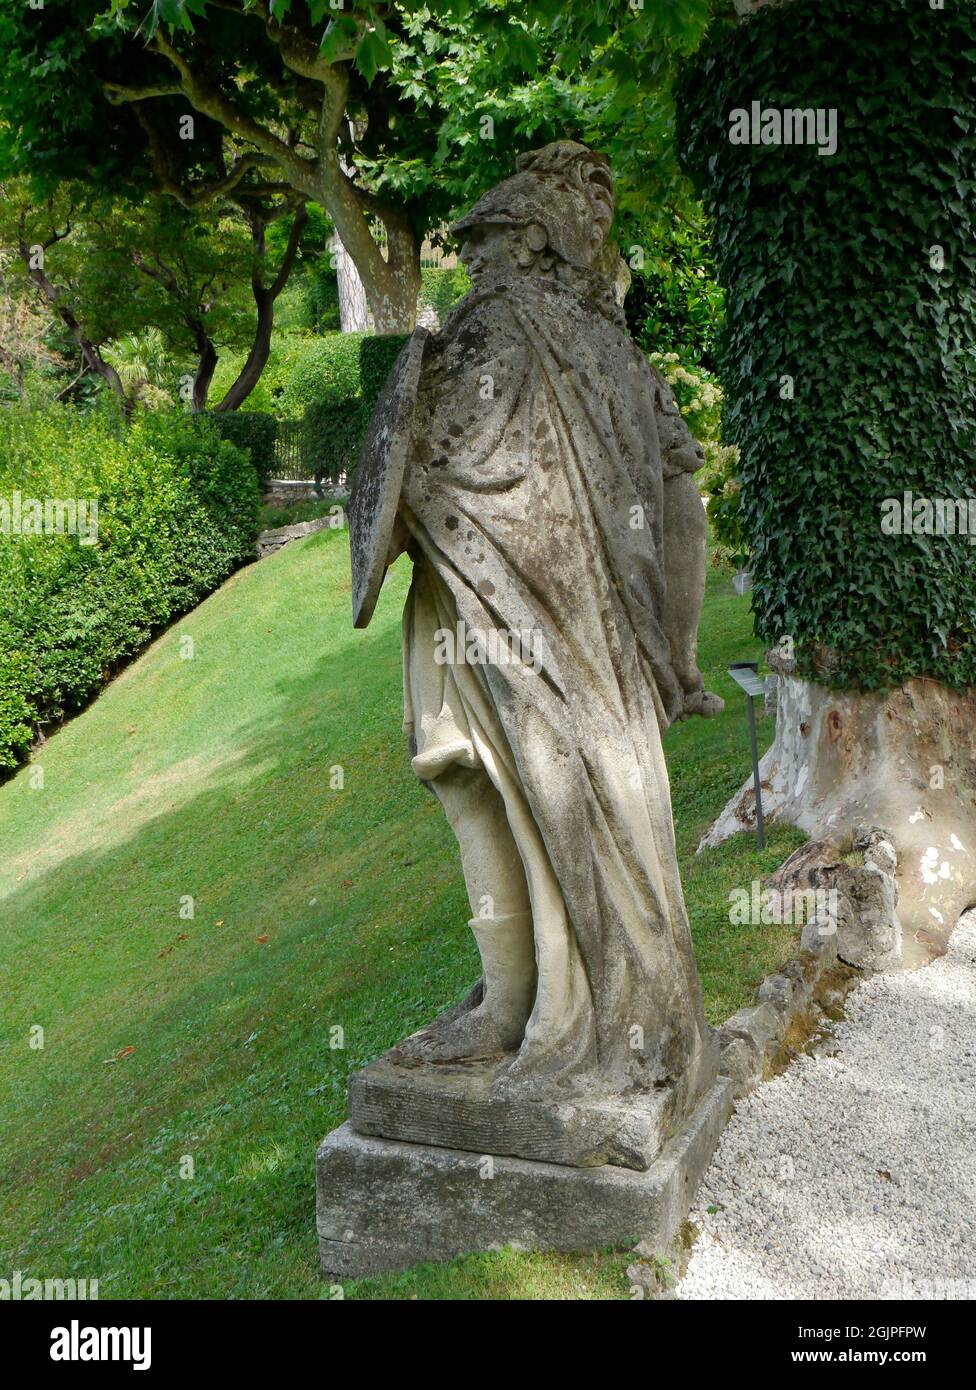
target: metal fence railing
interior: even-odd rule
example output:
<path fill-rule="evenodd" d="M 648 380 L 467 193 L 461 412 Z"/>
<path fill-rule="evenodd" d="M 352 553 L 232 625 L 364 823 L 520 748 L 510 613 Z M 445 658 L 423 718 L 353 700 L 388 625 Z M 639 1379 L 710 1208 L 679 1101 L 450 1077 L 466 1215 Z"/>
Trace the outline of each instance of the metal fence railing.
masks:
<path fill-rule="evenodd" d="M 267 476 L 278 479 L 309 480 L 314 479 L 314 469 L 306 455 L 303 420 L 279 420 L 275 447 L 275 464 Z"/>

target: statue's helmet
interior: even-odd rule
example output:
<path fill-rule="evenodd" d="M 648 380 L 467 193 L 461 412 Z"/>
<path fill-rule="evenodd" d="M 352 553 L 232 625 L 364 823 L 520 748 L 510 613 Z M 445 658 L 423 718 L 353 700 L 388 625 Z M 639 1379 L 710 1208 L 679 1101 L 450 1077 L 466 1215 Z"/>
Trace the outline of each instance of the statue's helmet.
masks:
<path fill-rule="evenodd" d="M 551 250 L 574 267 L 590 267 L 599 254 L 612 224 L 614 208 L 613 181 L 607 157 L 571 140 L 560 140 L 517 157 L 517 173 L 494 187 L 449 229 L 462 242 L 466 231 L 486 224 L 520 226 L 539 224 L 545 229 Z"/>

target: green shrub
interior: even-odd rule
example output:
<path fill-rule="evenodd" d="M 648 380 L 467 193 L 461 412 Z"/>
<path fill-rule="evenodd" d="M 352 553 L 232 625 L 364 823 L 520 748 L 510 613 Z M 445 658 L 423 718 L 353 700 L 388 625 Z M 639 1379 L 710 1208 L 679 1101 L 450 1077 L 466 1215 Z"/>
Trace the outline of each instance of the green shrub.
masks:
<path fill-rule="evenodd" d="M 303 281 L 306 326 L 319 334 L 340 329 L 340 307 L 337 274 L 328 257 L 323 255 L 311 265 Z"/>
<path fill-rule="evenodd" d="M 385 381 L 409 335 L 363 335 L 360 344 L 359 372 L 360 380 L 360 394 L 368 409 L 366 417 L 367 422 Z"/>
<path fill-rule="evenodd" d="M 348 399 L 360 393 L 360 344 L 367 335 L 359 333 L 330 333 L 323 337 L 304 340 L 292 357 L 289 372 L 280 401 L 281 415 L 289 419 L 300 418 L 310 403 L 326 400 Z"/>
<path fill-rule="evenodd" d="M 362 333 L 336 333 L 305 341 L 292 357 L 290 371 L 280 402 L 280 410 L 283 418 L 300 418 L 309 404 L 326 400 L 346 400 L 362 396 L 373 403 L 405 339 L 404 335 L 377 335 Z"/>
<path fill-rule="evenodd" d="M 645 352 L 676 353 L 686 365 L 699 364 L 714 372 L 716 364 L 715 351 L 723 313 L 723 293 L 715 281 L 707 228 L 692 226 L 672 215 L 671 220 L 651 225 L 640 225 L 634 234 L 627 237 L 620 250 L 631 266 L 632 279 L 625 303 L 625 315 L 632 335 Z"/>
<path fill-rule="evenodd" d="M 463 265 L 446 269 L 441 267 L 425 268 L 421 270 L 421 289 L 419 295 L 419 306 L 432 308 L 442 323 L 452 307 L 471 287 L 471 282 Z"/>
<path fill-rule="evenodd" d="M 29 697 L 37 676 L 23 652 L 0 650 L 0 768 L 15 766 L 27 751 L 32 741 L 34 710 Z"/>
<path fill-rule="evenodd" d="M 371 411 L 360 396 L 345 400 L 325 400 L 309 404 L 303 418 L 303 458 L 306 466 L 318 480 L 337 481 L 342 473 L 350 474 L 354 468 L 363 440 Z"/>
<path fill-rule="evenodd" d="M 268 413 L 253 411 L 212 411 L 208 417 L 222 438 L 226 439 L 249 454 L 256 470 L 259 482 L 263 482 L 275 467 L 275 444 L 278 432 L 278 419 Z"/>
<path fill-rule="evenodd" d="M 336 481 L 342 473 L 352 474 L 379 393 L 406 339 L 405 335 L 342 334 L 323 339 L 320 353 L 303 355 L 301 376 L 291 397 L 292 380 L 286 391 L 286 399 L 301 398 L 308 392 L 312 393 L 304 408 L 303 452 L 305 465 L 318 478 Z"/>
<path fill-rule="evenodd" d="M 39 412 L 0 411 L 0 501 L 6 504 L 7 525 L 0 533 L 0 691 L 0 763 L 11 767 L 24 753 L 31 737 L 24 727 L 57 719 L 80 708 L 124 661 L 167 623 L 211 592 L 255 547 L 258 498 L 257 480 L 248 455 L 221 437 L 207 419 L 176 411 L 139 415 L 127 429 L 114 411 L 77 412 L 67 406 Z M 17 534 L 13 522 L 14 498 L 19 494 L 22 515 L 26 499 L 95 499 L 99 510 L 92 545 L 73 534 Z"/>

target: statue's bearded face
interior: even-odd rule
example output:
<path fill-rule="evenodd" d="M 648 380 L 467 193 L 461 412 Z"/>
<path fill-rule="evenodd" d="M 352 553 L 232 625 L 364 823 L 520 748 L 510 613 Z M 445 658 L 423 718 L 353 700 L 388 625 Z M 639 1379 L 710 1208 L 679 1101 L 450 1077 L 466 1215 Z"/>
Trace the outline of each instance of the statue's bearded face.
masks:
<path fill-rule="evenodd" d="M 460 258 L 473 281 L 499 274 L 525 273 L 535 266 L 548 241 L 544 228 L 534 223 L 524 226 L 488 223 L 468 229 L 460 250 Z"/>

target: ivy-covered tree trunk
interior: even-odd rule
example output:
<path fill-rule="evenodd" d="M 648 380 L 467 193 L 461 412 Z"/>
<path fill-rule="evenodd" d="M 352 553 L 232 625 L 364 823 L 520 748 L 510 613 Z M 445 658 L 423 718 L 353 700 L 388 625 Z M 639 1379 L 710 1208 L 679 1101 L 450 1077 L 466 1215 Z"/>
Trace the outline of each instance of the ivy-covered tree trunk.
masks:
<path fill-rule="evenodd" d="M 682 79 L 679 102 L 681 152 L 714 220 L 717 274 L 726 291 L 727 325 L 721 352 L 728 440 L 739 446 L 742 519 L 750 543 L 756 632 L 783 654 L 776 741 L 763 762 L 764 810 L 843 845 L 858 822 L 884 826 L 899 852 L 900 914 L 907 936 L 947 937 L 962 910 L 976 902 L 976 236 L 976 3 L 965 0 L 940 8 L 910 0 L 794 0 L 777 5 L 741 0 L 742 23 L 717 25 Z M 710 843 L 755 822 L 751 787 L 744 787 L 706 837 Z"/>

